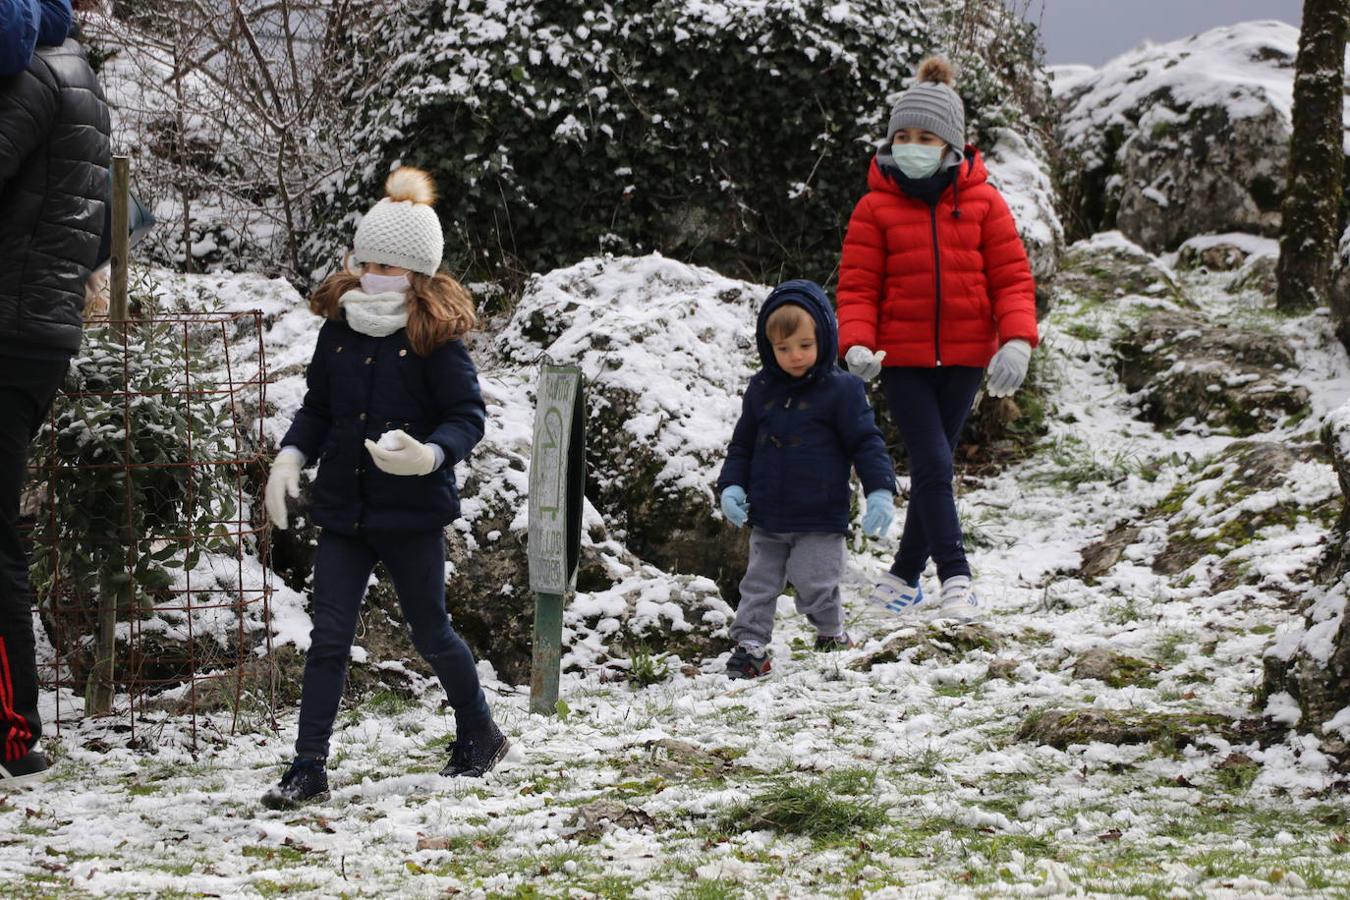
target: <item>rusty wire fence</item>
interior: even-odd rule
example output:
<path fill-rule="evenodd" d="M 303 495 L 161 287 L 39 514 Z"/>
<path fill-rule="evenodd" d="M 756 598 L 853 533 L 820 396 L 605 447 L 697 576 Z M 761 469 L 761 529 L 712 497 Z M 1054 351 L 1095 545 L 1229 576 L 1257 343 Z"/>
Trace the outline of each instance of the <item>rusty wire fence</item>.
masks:
<path fill-rule="evenodd" d="M 32 577 L 41 623 L 39 661 L 45 686 L 55 693 L 55 730 L 87 717 L 104 716 L 134 744 L 145 741 L 147 723 L 186 719 L 194 749 L 203 715 L 215 729 L 239 730 L 242 721 L 274 723 L 268 544 L 261 510 L 252 510 L 261 485 L 266 372 L 261 313 L 253 311 L 105 322 L 91 326 L 33 449 L 23 511 L 31 526 Z"/>

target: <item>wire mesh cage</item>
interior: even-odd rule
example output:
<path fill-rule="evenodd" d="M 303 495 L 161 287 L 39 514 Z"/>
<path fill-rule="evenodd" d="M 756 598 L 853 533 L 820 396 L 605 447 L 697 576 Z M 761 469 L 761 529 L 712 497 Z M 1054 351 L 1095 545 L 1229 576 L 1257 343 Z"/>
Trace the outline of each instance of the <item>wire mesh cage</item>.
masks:
<path fill-rule="evenodd" d="M 266 373 L 261 312 L 174 315 L 138 321 L 107 321 L 91 326 L 33 448 L 23 510 L 30 526 L 33 585 L 46 644 L 39 660 L 44 682 L 56 697 L 56 728 L 88 716 L 112 716 L 134 742 L 149 713 L 189 717 L 194 749 L 201 715 L 227 715 L 233 732 L 244 715 L 272 720 L 270 581 L 266 532 L 252 502 L 261 480 Z"/>

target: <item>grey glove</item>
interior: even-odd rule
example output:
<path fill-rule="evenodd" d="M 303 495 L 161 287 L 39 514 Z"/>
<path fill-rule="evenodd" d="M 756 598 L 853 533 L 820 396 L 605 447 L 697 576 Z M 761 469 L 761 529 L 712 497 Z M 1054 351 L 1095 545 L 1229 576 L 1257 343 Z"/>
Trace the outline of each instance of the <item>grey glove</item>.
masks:
<path fill-rule="evenodd" d="M 883 361 L 886 355 L 886 351 L 874 352 L 860 345 L 855 345 L 848 350 L 845 356 L 845 362 L 850 372 L 866 381 L 870 381 L 880 373 Z"/>
<path fill-rule="evenodd" d="M 1012 339 L 1003 345 L 992 358 L 988 367 L 987 393 L 992 397 L 1009 397 L 1021 386 L 1026 376 L 1031 352 L 1029 342 L 1019 339 Z"/>

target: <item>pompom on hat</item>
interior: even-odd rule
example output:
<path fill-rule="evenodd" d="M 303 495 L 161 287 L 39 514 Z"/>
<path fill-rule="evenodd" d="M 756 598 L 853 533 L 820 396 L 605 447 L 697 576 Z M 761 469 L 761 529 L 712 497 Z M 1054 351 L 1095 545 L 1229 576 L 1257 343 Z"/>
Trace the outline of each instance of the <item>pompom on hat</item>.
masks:
<path fill-rule="evenodd" d="M 353 242 L 351 261 L 358 264 L 377 263 L 402 267 L 427 275 L 435 275 L 443 261 L 444 239 L 440 221 L 435 211 L 436 189 L 432 178 L 424 171 L 410 167 L 400 167 L 391 173 L 385 183 L 386 197 L 377 202 L 359 222 Z"/>
<path fill-rule="evenodd" d="M 965 113 L 962 100 L 955 90 L 955 71 L 950 62 L 939 57 L 928 57 L 921 62 L 917 70 L 915 83 L 903 93 L 892 109 L 887 132 L 888 143 L 902 128 L 918 128 L 931 132 L 959 152 L 965 145 Z"/>

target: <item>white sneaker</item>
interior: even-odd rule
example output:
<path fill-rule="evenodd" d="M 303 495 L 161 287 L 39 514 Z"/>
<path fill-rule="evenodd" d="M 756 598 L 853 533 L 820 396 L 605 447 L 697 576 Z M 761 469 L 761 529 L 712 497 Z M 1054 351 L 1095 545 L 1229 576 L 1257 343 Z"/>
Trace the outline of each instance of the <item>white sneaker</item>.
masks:
<path fill-rule="evenodd" d="M 967 576 L 953 576 L 941 582 L 941 603 L 938 617 L 944 619 L 953 619 L 962 623 L 973 622 L 979 615 L 982 609 L 979 600 L 971 585 L 971 579 Z"/>
<path fill-rule="evenodd" d="M 895 614 L 919 613 L 929 608 L 932 604 L 925 604 L 921 584 L 910 585 L 890 572 L 882 574 L 865 601 L 869 606 Z"/>

